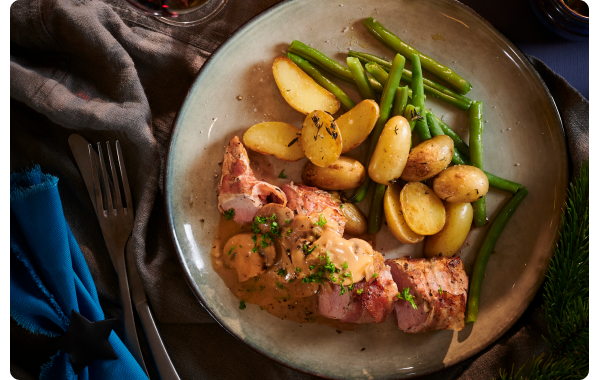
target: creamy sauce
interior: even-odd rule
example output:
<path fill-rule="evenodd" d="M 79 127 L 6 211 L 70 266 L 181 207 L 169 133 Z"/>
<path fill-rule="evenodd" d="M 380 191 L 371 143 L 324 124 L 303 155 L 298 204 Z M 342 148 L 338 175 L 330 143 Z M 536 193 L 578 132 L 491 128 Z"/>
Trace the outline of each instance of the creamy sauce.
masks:
<path fill-rule="evenodd" d="M 289 209 L 281 206 L 274 208 L 268 205 L 256 215 L 268 217 L 274 214 L 281 237 L 269 238 L 272 218 L 268 223 L 256 223 L 261 233 L 257 233 L 248 225 L 240 225 L 221 216 L 211 251 L 212 266 L 235 296 L 244 302 L 256 304 L 276 317 L 302 323 L 316 323 L 330 325 L 341 330 L 353 330 L 360 325 L 326 318 L 317 313 L 317 294 L 319 287 L 318 282 L 303 282 L 304 278 L 315 275 L 327 262 L 326 257 L 334 265 L 337 271 L 330 276 L 339 284 L 347 285 L 366 279 L 370 280 L 374 272 L 380 265 L 378 256 L 369 244 L 359 239 L 346 240 L 335 232 L 339 226 L 330 215 L 331 210 L 325 209 L 322 214 L 311 217 L 303 216 L 293 216 Z"/>

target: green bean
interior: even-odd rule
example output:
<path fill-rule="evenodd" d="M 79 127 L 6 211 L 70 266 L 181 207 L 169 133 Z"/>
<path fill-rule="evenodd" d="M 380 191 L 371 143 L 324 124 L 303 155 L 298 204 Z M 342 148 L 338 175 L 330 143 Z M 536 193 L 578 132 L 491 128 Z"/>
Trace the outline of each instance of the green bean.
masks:
<path fill-rule="evenodd" d="M 454 142 L 454 147 L 462 153 L 465 157 L 470 158 L 470 151 L 469 147 L 454 130 L 450 127 L 442 120 L 436 116 L 434 116 L 437 121 L 439 125 L 443 130 L 445 135 L 449 136 Z"/>
<path fill-rule="evenodd" d="M 388 73 L 379 65 L 378 64 L 373 62 L 368 62 L 370 63 L 365 64 L 366 71 L 372 75 L 377 81 L 383 85 L 387 82 L 388 77 Z"/>
<path fill-rule="evenodd" d="M 471 165 L 483 170 L 483 146 L 482 141 L 483 129 L 482 102 L 478 101 L 474 101 L 469 112 L 470 120 L 469 124 L 470 140 L 470 153 Z M 472 203 L 474 216 L 474 223 L 476 227 L 482 227 L 486 222 L 486 210 L 485 195 Z"/>
<path fill-rule="evenodd" d="M 349 68 L 352 74 L 354 80 L 358 88 L 360 95 L 363 100 L 368 99 L 377 100 L 374 91 L 371 87 L 363 67 L 359 60 L 354 57 L 347 57 L 346 61 Z"/>
<path fill-rule="evenodd" d="M 425 92 L 458 108 L 464 110 L 468 110 L 473 100 L 457 93 L 450 89 L 427 78 L 423 78 L 423 84 Z M 368 53 L 357 52 L 350 50 L 348 53 L 349 56 L 357 58 L 364 63 L 373 62 L 379 64 L 384 70 L 388 71 L 392 63 L 384 59 Z M 412 84 L 412 71 L 405 69 L 402 75 L 402 80 L 408 84 Z"/>
<path fill-rule="evenodd" d="M 403 116 L 408 120 L 411 131 L 412 132 L 413 132 L 416 124 L 416 120 L 420 112 L 420 109 L 411 104 L 408 104 L 405 109 Z"/>
<path fill-rule="evenodd" d="M 377 183 L 372 197 L 370 210 L 368 219 L 367 228 L 367 234 L 374 234 L 380 231 L 382 225 L 384 213 L 383 210 L 383 204 L 384 196 L 387 186 Z"/>
<path fill-rule="evenodd" d="M 471 323 L 476 322 L 479 306 L 481 287 L 489 257 L 494 248 L 496 243 L 509 220 L 515 212 L 528 193 L 527 187 L 523 187 L 515 193 L 501 209 L 489 228 L 477 255 L 472 274 L 470 278 L 469 292 L 467 306 L 466 323 Z"/>
<path fill-rule="evenodd" d="M 380 111 L 380 115 L 370 136 L 371 138 L 369 148 L 364 166 L 368 170 L 370 160 L 382 131 L 389 118 L 394 97 L 398 87 L 401 76 L 405 63 L 405 58 L 399 54 L 397 54 L 394 59 L 392 68 L 390 72 L 388 80 L 386 81 L 379 105 Z M 357 188 L 356 192 L 352 198 L 356 202 L 362 201 L 366 195 L 371 182 L 370 176 L 366 176 L 365 182 Z"/>
<path fill-rule="evenodd" d="M 407 105 L 408 97 L 408 87 L 406 86 L 404 87 L 399 87 L 396 93 L 391 113 L 391 117 L 396 116 L 403 116 L 405 109 Z"/>
<path fill-rule="evenodd" d="M 426 110 L 425 111 L 425 116 L 427 119 L 427 123 L 431 134 L 434 138 L 434 136 L 445 135 L 445 134 L 439 125 L 435 117 L 430 111 Z"/>
<path fill-rule="evenodd" d="M 374 62 L 369 62 L 365 64 L 366 70 L 374 77 L 373 80 L 380 84 L 384 86 L 386 83 L 389 74 L 380 66 Z M 408 97 L 412 98 L 412 90 L 408 88 Z M 426 101 L 426 95 L 425 98 Z"/>
<path fill-rule="evenodd" d="M 398 53 L 408 57 L 415 55 L 419 56 L 425 69 L 447 82 L 457 89 L 459 94 L 467 94 L 472 88 L 471 84 L 461 77 L 448 67 L 437 62 L 431 58 L 421 53 L 411 46 L 402 41 L 401 39 L 386 29 L 377 21 L 371 17 L 364 20 L 364 25 L 372 35 L 380 41 L 394 49 Z"/>
<path fill-rule="evenodd" d="M 299 41 L 295 40 L 291 44 L 289 50 L 290 52 L 299 56 L 341 79 L 354 83 L 354 79 L 350 69 L 344 66 L 317 50 Z M 371 86 L 376 92 L 383 92 L 383 86 L 373 78 L 368 78 Z"/>
<path fill-rule="evenodd" d="M 498 189 L 512 193 L 516 193 L 523 185 L 502 178 L 483 170 L 487 177 L 489 182 L 489 185 Z M 456 145 L 454 138 L 454 154 L 452 158 L 452 163 L 456 165 L 471 165 L 469 158 L 465 155 L 459 149 L 455 149 Z M 433 115 L 438 124 L 444 132 L 442 133 L 453 138 L 447 131 L 451 131 L 454 135 L 458 136 L 451 128 L 435 115 Z M 458 137 L 458 138 L 469 151 L 469 146 Z M 439 134 L 433 133 L 433 127 L 430 128 L 432 136 L 436 136 Z M 406 111 L 406 113 L 411 106 L 408 104 Z M 429 117 L 430 111 L 427 111 L 427 118 Z M 409 120 L 411 120 L 408 117 L 404 116 Z"/>
<path fill-rule="evenodd" d="M 412 54 L 412 66 L 413 72 L 412 93 L 413 91 L 412 103 L 422 111 L 420 112 L 424 112 L 424 97 L 422 77 L 422 69 L 420 63 L 420 57 L 416 54 Z M 424 116 L 416 121 L 416 128 L 420 141 L 422 142 L 431 138 L 426 119 Z"/>
<path fill-rule="evenodd" d="M 348 110 L 354 107 L 355 104 L 336 84 L 325 77 L 313 66 L 306 60 L 292 53 L 288 53 L 287 56 L 289 58 L 299 67 L 311 77 L 319 84 L 333 94 L 340 102 L 344 109 Z"/>
<path fill-rule="evenodd" d="M 488 172 L 483 170 L 489 181 L 489 185 L 498 189 L 514 193 L 518 192 L 523 186 L 521 184 L 510 181 L 494 175 Z"/>

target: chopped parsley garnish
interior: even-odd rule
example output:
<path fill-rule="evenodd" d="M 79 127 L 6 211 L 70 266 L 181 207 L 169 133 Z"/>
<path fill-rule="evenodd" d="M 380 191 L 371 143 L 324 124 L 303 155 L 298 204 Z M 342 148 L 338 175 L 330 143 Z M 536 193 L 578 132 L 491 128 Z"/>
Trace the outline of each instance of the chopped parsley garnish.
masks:
<path fill-rule="evenodd" d="M 344 205 L 342 203 L 340 206 L 340 209 L 343 209 Z"/>
<path fill-rule="evenodd" d="M 303 252 L 308 253 L 308 254 L 313 252 L 318 246 L 318 245 L 310 247 L 309 247 L 305 244 L 303 244 L 302 249 Z M 323 260 L 323 258 L 320 259 Z"/>
<path fill-rule="evenodd" d="M 292 233 L 292 229 L 287 229 L 286 236 L 288 236 Z"/>
<path fill-rule="evenodd" d="M 356 293 L 359 295 L 361 295 L 363 293 L 363 289 L 358 289 Z"/>
<path fill-rule="evenodd" d="M 285 287 L 280 283 L 277 281 L 276 284 L 277 288 L 282 289 Z"/>
<path fill-rule="evenodd" d="M 443 293 L 443 290 L 441 286 L 440 285 L 439 292 L 438 290 L 439 294 L 441 294 Z"/>
<path fill-rule="evenodd" d="M 235 210 L 232 208 L 228 210 L 227 209 L 224 213 L 224 217 L 225 215 L 226 220 L 230 220 L 234 218 L 235 216 Z"/>
<path fill-rule="evenodd" d="M 228 252 L 227 255 L 232 255 L 230 254 L 234 251 L 235 247 L 236 246 L 232 246 Z"/>
<path fill-rule="evenodd" d="M 251 238 L 252 242 L 256 243 L 255 242 L 257 241 L 257 237 L 256 235 L 252 235 Z"/>
<path fill-rule="evenodd" d="M 287 274 L 287 270 L 284 268 L 279 269 L 276 273 L 280 276 L 283 277 L 285 277 Z"/>
<path fill-rule="evenodd" d="M 412 295 L 409 292 L 409 287 L 405 287 L 402 292 L 397 294 L 396 297 L 401 300 L 404 300 L 410 303 L 414 309 L 417 309 L 417 306 Z"/>
<path fill-rule="evenodd" d="M 378 277 L 378 273 L 374 272 L 372 276 L 372 278 L 377 278 Z"/>
<path fill-rule="evenodd" d="M 327 222 L 327 220 L 323 214 L 320 214 L 319 217 L 318 221 L 313 225 L 318 226 L 323 227 Z"/>
<path fill-rule="evenodd" d="M 244 301 L 240 301 L 239 309 L 243 310 L 246 309 L 246 306 Z"/>
<path fill-rule="evenodd" d="M 348 268 L 348 264 L 349 263 L 345 262 L 343 264 L 343 269 L 347 269 Z"/>
<path fill-rule="evenodd" d="M 302 269 L 298 267 L 297 266 L 294 270 L 296 271 L 294 272 L 301 273 L 302 271 Z"/>
<path fill-rule="evenodd" d="M 337 282 L 337 278 L 335 276 L 331 276 L 330 279 L 332 282 Z"/>
<path fill-rule="evenodd" d="M 285 219 L 285 223 L 288 224 L 292 221 L 289 219 Z"/>
<path fill-rule="evenodd" d="M 283 169 L 278 176 L 278 178 L 288 179 L 286 178 L 288 178 L 286 174 L 284 173 L 285 169 Z"/>
<path fill-rule="evenodd" d="M 310 265 L 309 268 L 311 272 L 313 270 L 315 266 L 314 265 Z"/>

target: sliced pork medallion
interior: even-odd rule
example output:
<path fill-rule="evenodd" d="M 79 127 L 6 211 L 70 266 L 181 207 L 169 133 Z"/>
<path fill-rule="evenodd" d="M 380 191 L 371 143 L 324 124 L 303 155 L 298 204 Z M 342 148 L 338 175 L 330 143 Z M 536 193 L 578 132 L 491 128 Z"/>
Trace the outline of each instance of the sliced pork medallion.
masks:
<path fill-rule="evenodd" d="M 441 329 L 462 331 L 464 323 L 468 285 L 468 278 L 464 271 L 461 259 L 457 257 L 449 258 L 417 259 L 403 258 L 385 261 L 391 268 L 391 274 L 401 294 L 404 289 L 408 289 L 407 296 L 413 300 L 400 299 L 395 306 L 398 327 L 405 332 L 414 333 Z"/>
<path fill-rule="evenodd" d="M 231 139 L 225 153 L 222 166 L 222 174 L 218 189 L 218 207 L 221 212 L 227 212 L 234 211 L 234 220 L 239 223 L 244 223 L 251 222 L 256 212 L 266 204 L 271 203 L 281 204 L 285 206 L 287 202 L 287 198 L 284 192 L 279 188 L 266 182 L 257 180 L 252 170 L 251 170 L 247 152 L 240 141 L 237 135 Z"/>
<path fill-rule="evenodd" d="M 331 199 L 331 194 L 320 189 L 291 182 L 282 186 L 282 189 L 286 196 L 288 202 L 287 207 L 294 211 L 299 215 L 303 215 L 319 219 L 321 214 L 326 211 L 322 220 L 330 221 L 327 217 L 332 219 L 339 225 L 334 228 L 341 236 L 343 234 L 347 220 L 343 214 L 338 204 Z"/>
<path fill-rule="evenodd" d="M 384 265 L 378 265 L 379 269 L 374 278 L 366 279 L 354 284 L 353 289 L 344 291 L 341 286 L 328 282 L 322 285 L 318 297 L 318 310 L 320 314 L 328 318 L 334 319 L 338 319 L 342 322 L 361 323 L 381 323 L 385 322 L 388 316 L 392 311 L 398 290 L 391 276 L 390 269 L 388 266 Z M 376 255 L 381 255 L 375 252 Z M 382 262 L 382 255 L 380 258 Z"/>

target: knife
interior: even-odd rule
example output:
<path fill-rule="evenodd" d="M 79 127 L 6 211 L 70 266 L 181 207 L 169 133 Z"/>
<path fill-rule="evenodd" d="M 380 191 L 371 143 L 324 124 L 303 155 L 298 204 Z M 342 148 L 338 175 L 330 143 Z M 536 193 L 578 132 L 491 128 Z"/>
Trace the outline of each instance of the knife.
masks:
<path fill-rule="evenodd" d="M 162 380 L 180 380 L 167 352 L 162 341 L 149 307 L 143 285 L 135 264 L 131 246 L 132 242 L 129 238 L 125 251 L 125 255 L 127 263 L 127 273 L 132 302 L 134 304 L 143 326 L 159 375 Z M 72 134 L 68 140 L 69 145 L 74 156 L 78 167 L 83 178 L 94 208 L 96 209 L 94 188 L 91 169 L 91 164 L 89 158 L 89 142 L 79 134 Z M 128 347 L 146 374 L 148 373 L 143 360 L 140 347 L 137 339 L 135 339 L 135 347 L 132 349 Z M 137 338 L 136 331 L 133 331 L 135 338 Z M 96 160 L 98 155 L 94 152 Z"/>

